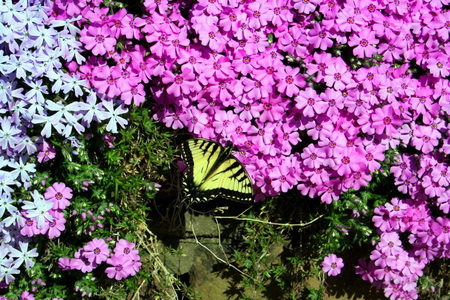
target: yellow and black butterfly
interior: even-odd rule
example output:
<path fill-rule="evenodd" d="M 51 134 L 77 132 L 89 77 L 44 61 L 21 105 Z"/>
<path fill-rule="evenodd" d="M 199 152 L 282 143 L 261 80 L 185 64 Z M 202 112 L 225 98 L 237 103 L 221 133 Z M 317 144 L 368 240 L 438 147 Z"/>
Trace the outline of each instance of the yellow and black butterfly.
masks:
<path fill-rule="evenodd" d="M 187 172 L 184 176 L 183 187 L 185 195 L 183 199 L 189 199 L 193 202 L 202 202 L 211 200 L 217 197 L 221 197 L 229 200 L 240 201 L 252 201 L 254 196 L 254 191 L 252 182 L 249 175 L 240 161 L 232 155 L 232 147 L 229 146 L 225 148 L 218 143 L 207 139 L 198 138 L 188 140 L 182 144 L 181 149 L 184 160 L 188 168 Z"/>

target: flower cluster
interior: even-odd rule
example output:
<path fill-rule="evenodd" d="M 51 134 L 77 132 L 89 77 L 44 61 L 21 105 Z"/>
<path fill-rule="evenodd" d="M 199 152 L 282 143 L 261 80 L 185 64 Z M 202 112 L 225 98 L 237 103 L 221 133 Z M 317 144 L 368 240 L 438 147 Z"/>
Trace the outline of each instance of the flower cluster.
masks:
<path fill-rule="evenodd" d="M 42 189 L 39 183 L 33 181 L 36 175 L 37 164 L 48 162 L 56 156 L 56 149 L 50 140 L 58 140 L 72 148 L 74 154 L 81 144 L 77 137 L 86 131 L 93 122 L 104 122 L 106 131 L 117 134 L 119 126 L 125 126 L 128 122 L 119 115 L 128 112 L 121 101 L 115 101 L 111 98 L 100 98 L 93 91 L 87 92 L 88 83 L 75 72 L 68 72 L 71 63 L 80 64 L 86 59 L 80 54 L 81 44 L 77 39 L 80 29 L 76 27 L 77 18 L 55 20 L 49 17 L 51 1 L 40 0 L 32 1 L 20 0 L 18 1 L 3 1 L 0 7 L 0 182 L 0 278 L 2 288 L 6 287 L 20 271 L 21 266 L 29 270 L 34 264 L 34 260 L 38 255 L 36 248 L 32 248 L 31 238 L 37 235 L 43 235 L 49 238 L 57 238 L 65 228 L 64 210 L 70 203 L 73 191 L 63 183 L 56 183 L 49 187 L 43 196 L 38 190 Z M 27 294 L 26 299 L 32 299 Z"/>
<path fill-rule="evenodd" d="M 50 12 L 37 1 L 28 7 L 23 0 L 13 4 L 10 0 L 0 8 L 2 47 L 0 51 L 1 88 L 0 101 L 4 113 L 0 121 L 0 145 L 2 152 L 0 179 L 0 194 L 9 195 L 18 184 L 29 190 L 35 167 L 28 157 L 39 151 L 38 162 L 44 162 L 54 157 L 54 151 L 46 139 L 56 133 L 77 146 L 75 135 L 83 133 L 93 121 L 107 123 L 106 130 L 114 133 L 128 122 L 121 115 L 127 112 L 127 105 L 143 103 L 148 90 L 156 104 L 154 117 L 174 129 L 187 128 L 193 135 L 234 143 L 258 191 L 257 201 L 296 188 L 304 195 L 319 197 L 326 203 L 335 202 L 344 191 L 365 187 L 371 179 L 371 173 L 380 170 L 386 150 L 404 148 L 415 151 L 417 155 L 400 155 L 398 165 L 391 169 L 400 191 L 414 200 L 401 202 L 415 208 L 409 210 L 429 213 L 429 205 L 436 204 L 445 214 L 450 211 L 447 173 L 450 135 L 448 120 L 450 109 L 449 56 L 448 1 L 400 2 L 357 0 L 336 1 L 332 0 L 302 1 L 273 0 L 265 1 L 144 1 L 146 15 L 135 17 L 124 9 L 114 12 L 107 7 L 100 7 L 100 1 L 53 1 Z M 376 249 L 382 257 L 407 252 L 416 271 L 408 273 L 402 263 L 388 264 L 390 276 L 378 271 L 373 280 L 390 289 L 389 297 L 394 298 L 403 293 L 412 298 L 417 298 L 413 283 L 428 260 L 414 257 L 396 238 L 404 226 L 380 223 L 381 240 Z M 47 210 L 50 204 L 33 192 L 34 202 L 24 204 L 30 212 L 27 217 L 42 225 L 54 217 Z M 447 238 L 432 239 L 444 250 L 450 243 Z M 27 134 L 31 129 L 39 131 L 42 136 L 33 141 Z M 84 101 L 69 101 L 74 97 L 84 97 L 86 87 L 92 89 Z M 49 92 L 61 94 L 61 101 L 48 100 Z M 396 282 L 412 282 L 401 290 L 391 284 Z M 430 216 L 425 223 L 436 226 L 447 219 L 432 221 Z M 82 48 L 90 50 L 93 56 L 83 57 L 79 52 Z M 383 242 L 396 244 L 395 251 L 388 251 Z M 422 238 L 414 238 L 411 243 L 428 243 Z M 68 73 L 62 71 L 62 61 L 67 61 Z M 372 259 L 380 265 L 384 265 L 374 253 Z M 40 210 L 43 214 L 39 218 L 33 214 Z M 77 255 L 83 259 L 84 250 Z M 300 154 L 296 147 L 301 142 Z M 51 89 L 44 83 L 51 82 Z"/>
<path fill-rule="evenodd" d="M 16 200 L 13 200 L 10 193 L 4 192 L 0 197 L 0 217 L 3 221 L 0 224 L 1 239 L 0 246 L 0 280 L 7 284 L 14 280 L 14 275 L 19 274 L 19 269 L 23 264 L 27 270 L 35 265 L 33 258 L 38 257 L 37 248 L 29 249 L 31 237 L 38 235 L 45 235 L 51 238 L 59 237 L 61 233 L 65 228 L 66 219 L 65 221 L 63 210 L 71 203 L 69 201 L 72 197 L 72 190 L 63 183 L 56 183 L 46 189 L 44 197 L 35 190 L 31 192 L 32 201 L 18 201 L 22 203 L 21 211 L 15 205 Z M 9 212 L 9 216 L 5 217 L 5 212 Z"/>
<path fill-rule="evenodd" d="M 330 203 L 347 190 L 364 188 L 371 179 L 371 173 L 378 170 L 388 148 L 409 147 L 423 154 L 418 160 L 417 173 L 406 163 L 395 180 L 400 189 L 415 199 L 435 199 L 444 213 L 449 211 L 446 173 L 448 162 L 439 158 L 439 153 L 450 154 L 448 125 L 449 97 L 449 48 L 440 46 L 448 41 L 449 36 L 444 5 L 447 1 L 387 3 L 381 1 L 353 0 L 338 2 L 331 0 L 313 1 L 277 0 L 242 3 L 238 1 L 156 2 L 148 0 L 143 2 L 148 14 L 136 17 L 122 9 L 112 14 L 108 8 L 99 8 L 80 3 L 55 2 L 56 20 L 76 18 L 81 25 L 80 40 L 93 55 L 71 70 L 104 97 L 119 97 L 127 104 L 141 104 L 144 96 L 143 84 L 149 84 L 157 111 L 154 117 L 175 129 L 186 128 L 195 135 L 225 142 L 231 141 L 237 148 L 259 192 L 257 199 L 279 194 L 295 187 L 304 195 L 312 197 L 320 196 L 323 202 Z M 116 49 L 119 38 L 127 41 L 124 52 Z M 299 156 L 293 148 L 301 141 L 304 147 Z M 409 71 L 412 67 L 424 70 L 420 77 Z"/>
<path fill-rule="evenodd" d="M 240 151 L 240 158 L 245 164 L 259 191 L 258 199 L 279 194 L 295 187 L 310 197 L 320 196 L 325 203 L 337 200 L 341 192 L 366 186 L 371 179 L 370 173 L 379 169 L 386 149 L 410 145 L 425 153 L 431 153 L 441 140 L 446 140 L 445 109 L 448 105 L 448 81 L 444 77 L 449 74 L 448 49 L 438 47 L 449 38 L 444 17 L 440 17 L 443 3 L 438 1 L 415 5 L 397 7 L 365 0 L 337 2 L 333 1 L 297 1 L 275 0 L 267 2 L 258 1 L 250 3 L 233 2 L 228 3 L 201 1 L 194 3 L 144 1 L 148 15 L 135 17 L 123 9 L 109 15 L 109 9 L 70 4 L 78 8 L 69 10 L 66 2 L 55 1 L 56 20 L 78 18 L 83 27 L 80 33 L 80 42 L 94 54 L 73 71 L 104 97 L 119 97 L 127 104 L 141 104 L 144 96 L 143 85 L 149 83 L 157 111 L 154 117 L 175 129 L 186 128 L 195 135 L 224 142 L 231 141 Z M 407 70 L 414 61 L 427 72 L 417 79 Z M 329 50 L 339 47 L 354 55 L 354 60 L 344 60 L 339 52 L 332 56 Z M 306 132 L 302 137 L 308 143 L 299 157 L 292 149 L 300 142 L 300 131 Z M 119 39 L 127 40 L 124 51 L 115 49 Z M 379 63 L 362 66 L 375 55 Z M 411 125 L 416 134 L 407 140 Z M 394 67 L 393 62 L 402 63 L 401 67 Z M 106 64 L 107 58 L 114 63 Z M 428 20 L 424 28 L 423 19 Z"/>
<path fill-rule="evenodd" d="M 135 244 L 122 239 L 116 243 L 113 254 L 111 254 L 107 243 L 102 239 L 95 238 L 75 253 L 74 258 L 69 258 L 65 257 L 59 259 L 59 267 L 64 270 L 79 270 L 85 273 L 91 272 L 103 262 L 105 262 L 111 267 L 107 267 L 105 271 L 108 277 L 120 280 L 129 276 L 134 276 L 139 270 L 142 264 L 138 255 L 139 251 L 135 248 L 134 250 Z"/>
<path fill-rule="evenodd" d="M 360 261 L 361 265 L 356 267 L 357 274 L 362 275 L 363 279 L 383 288 L 386 296 L 392 299 L 415 299 L 419 296 L 416 287 L 416 282 L 423 273 L 424 266 L 436 258 L 449 258 L 450 236 L 450 219 L 446 217 L 433 218 L 425 200 L 401 200 L 394 197 L 391 202 L 377 208 L 373 220 L 380 234 L 380 239 L 370 257 L 370 262 Z M 400 238 L 400 233 L 408 233 L 408 244 L 404 245 Z"/>

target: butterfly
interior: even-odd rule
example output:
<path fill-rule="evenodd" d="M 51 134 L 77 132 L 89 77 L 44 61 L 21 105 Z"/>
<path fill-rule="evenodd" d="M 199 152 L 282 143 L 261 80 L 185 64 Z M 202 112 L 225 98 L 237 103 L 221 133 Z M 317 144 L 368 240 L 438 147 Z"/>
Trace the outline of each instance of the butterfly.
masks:
<path fill-rule="evenodd" d="M 181 145 L 181 151 L 188 170 L 184 176 L 183 187 L 185 196 L 184 199 L 191 199 L 192 202 L 202 202 L 211 200 L 217 197 L 221 197 L 230 200 L 248 202 L 252 201 L 254 196 L 254 191 L 252 182 L 249 175 L 240 161 L 233 155 L 231 146 L 224 148 L 221 144 L 207 139 L 198 138 L 188 140 Z"/>

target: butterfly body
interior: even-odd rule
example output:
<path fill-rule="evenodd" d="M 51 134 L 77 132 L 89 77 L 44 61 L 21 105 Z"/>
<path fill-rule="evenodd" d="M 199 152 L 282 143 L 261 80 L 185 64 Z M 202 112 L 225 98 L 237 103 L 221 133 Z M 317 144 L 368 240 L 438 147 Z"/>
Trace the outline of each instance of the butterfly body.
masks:
<path fill-rule="evenodd" d="M 225 148 L 218 143 L 210 140 L 199 138 L 187 140 L 181 147 L 182 153 L 186 164 L 189 170 L 184 176 L 183 187 L 185 194 L 185 198 L 189 198 L 193 202 L 204 202 L 215 198 L 220 197 L 230 200 L 247 202 L 253 200 L 254 191 L 250 177 L 242 164 L 237 158 L 232 155 L 232 147 Z"/>

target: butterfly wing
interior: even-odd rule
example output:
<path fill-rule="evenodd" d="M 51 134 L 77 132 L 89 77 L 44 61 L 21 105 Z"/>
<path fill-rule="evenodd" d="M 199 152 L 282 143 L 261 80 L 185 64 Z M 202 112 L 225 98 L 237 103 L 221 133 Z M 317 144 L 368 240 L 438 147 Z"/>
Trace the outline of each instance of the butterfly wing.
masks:
<path fill-rule="evenodd" d="M 225 148 L 218 143 L 205 139 L 196 138 L 198 139 L 191 139 L 182 144 L 181 150 L 186 164 L 189 169 L 184 177 L 183 186 L 185 193 L 185 198 L 189 198 L 196 202 L 208 201 L 219 196 L 230 200 L 239 201 L 253 201 L 253 185 L 249 176 L 244 167 L 231 153 L 231 147 Z"/>

